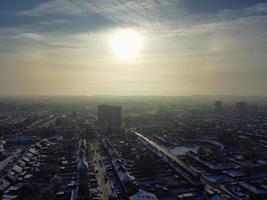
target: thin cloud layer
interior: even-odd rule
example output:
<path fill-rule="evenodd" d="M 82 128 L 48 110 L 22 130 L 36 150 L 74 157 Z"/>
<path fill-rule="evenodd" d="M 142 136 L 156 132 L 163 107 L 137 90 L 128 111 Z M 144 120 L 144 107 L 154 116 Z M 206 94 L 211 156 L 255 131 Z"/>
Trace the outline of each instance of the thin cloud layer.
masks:
<path fill-rule="evenodd" d="M 199 1 L 195 0 L 168 0 L 164 1 L 154 0 L 59 0 L 34 2 L 21 4 L 21 0 L 14 8 L 9 1 L 3 0 L 0 15 L 0 82 L 10 86 L 0 87 L 0 93 L 6 94 L 17 86 L 22 86 L 21 93 L 34 94 L 48 94 L 50 90 L 54 93 L 67 94 L 153 94 L 162 95 L 207 94 L 266 94 L 266 80 L 267 70 L 265 64 L 265 55 L 267 51 L 266 37 L 267 33 L 267 2 L 262 0 L 238 0 L 234 1 L 212 0 Z M 141 55 L 133 62 L 119 62 L 114 56 L 110 44 L 112 34 L 118 30 L 125 28 L 136 29 L 144 38 L 145 44 Z M 27 75 L 31 70 L 35 77 L 41 77 L 42 90 L 38 89 L 36 79 L 32 79 Z M 117 89 L 122 85 L 129 88 L 128 92 Z M 64 80 L 62 83 L 51 82 L 50 78 Z M 50 84 L 46 86 L 45 82 L 50 80 Z M 13 76 L 20 77 L 14 80 Z M 54 84 L 60 84 L 54 88 Z M 89 88 L 85 86 L 91 84 Z M 163 93 L 168 90 L 168 94 Z"/>

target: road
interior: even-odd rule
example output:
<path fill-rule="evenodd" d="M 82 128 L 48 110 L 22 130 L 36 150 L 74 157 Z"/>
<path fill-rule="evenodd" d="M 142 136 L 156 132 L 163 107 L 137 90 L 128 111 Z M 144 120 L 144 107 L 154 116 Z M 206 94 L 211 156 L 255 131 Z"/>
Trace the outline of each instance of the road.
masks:
<path fill-rule="evenodd" d="M 106 183 L 105 178 L 105 171 L 101 166 L 101 156 L 99 152 L 97 143 L 93 143 L 92 145 L 91 143 L 91 147 L 94 153 L 95 164 L 96 166 L 97 171 L 97 175 L 98 183 L 99 183 L 102 194 L 102 198 L 103 200 L 107 200 L 109 199 L 110 189 L 109 185 Z"/>
<path fill-rule="evenodd" d="M 190 166 L 179 159 L 174 155 L 170 153 L 168 149 L 162 146 L 161 146 L 153 141 L 144 136 L 140 133 L 136 132 L 137 131 L 131 130 L 129 128 L 129 132 L 130 131 L 147 142 L 153 147 L 164 154 L 172 160 L 174 161 L 180 166 L 185 169 L 193 171 L 194 170 L 190 168 L 192 167 Z M 198 184 L 193 181 L 192 182 L 192 177 L 190 173 L 188 173 L 185 171 L 180 171 L 181 175 L 183 176 L 189 181 L 193 184 Z M 197 175 L 196 173 L 195 175 Z"/>
<path fill-rule="evenodd" d="M 191 168 L 190 166 L 179 159 L 174 155 L 169 152 L 168 149 L 167 149 L 163 147 L 146 137 L 140 133 L 136 132 L 135 130 L 129 129 L 128 130 L 136 135 L 141 138 L 159 151 L 161 152 L 174 161 L 180 166 L 185 169 L 189 169 Z M 224 186 L 219 184 L 220 183 L 211 182 L 206 179 L 202 176 L 200 174 L 200 181 L 204 184 L 209 186 L 212 188 L 216 189 L 222 193 L 228 195 L 232 197 L 232 199 L 238 200 L 242 200 L 240 198 L 233 194 L 228 191 Z M 182 173 L 180 172 L 182 176 L 184 176 L 187 180 L 191 178 L 190 177 L 189 173 L 183 172 Z M 193 182 L 191 181 L 190 181 L 191 183 Z"/>

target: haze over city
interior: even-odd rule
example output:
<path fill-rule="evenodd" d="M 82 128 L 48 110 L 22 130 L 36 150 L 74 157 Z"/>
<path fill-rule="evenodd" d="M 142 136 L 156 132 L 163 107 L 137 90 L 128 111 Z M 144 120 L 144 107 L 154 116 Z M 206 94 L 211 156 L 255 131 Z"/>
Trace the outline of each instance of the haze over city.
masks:
<path fill-rule="evenodd" d="M 40 0 L 1 0 L 0 5 L 0 95 L 165 95 L 245 95 L 267 95 L 266 43 L 267 31 L 267 0 L 236 0 L 232 1 L 218 0 L 168 0 L 164 1 L 152 0 L 137 1 L 129 0 L 77 0 L 73 1 L 63 0 L 54 0 L 50 1 Z"/>
<path fill-rule="evenodd" d="M 267 0 L 0 0 L 0 200 L 267 200 L 267 5 Z"/>

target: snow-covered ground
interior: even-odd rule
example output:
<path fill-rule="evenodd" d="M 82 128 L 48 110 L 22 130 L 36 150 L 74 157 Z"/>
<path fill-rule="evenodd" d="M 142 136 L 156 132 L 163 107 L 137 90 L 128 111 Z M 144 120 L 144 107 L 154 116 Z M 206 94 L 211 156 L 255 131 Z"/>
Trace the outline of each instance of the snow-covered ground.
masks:
<path fill-rule="evenodd" d="M 199 146 L 195 145 L 185 145 L 181 146 L 177 146 L 171 149 L 169 149 L 170 153 L 171 153 L 177 156 L 178 155 L 183 155 L 190 151 L 197 152 L 197 150 Z"/>

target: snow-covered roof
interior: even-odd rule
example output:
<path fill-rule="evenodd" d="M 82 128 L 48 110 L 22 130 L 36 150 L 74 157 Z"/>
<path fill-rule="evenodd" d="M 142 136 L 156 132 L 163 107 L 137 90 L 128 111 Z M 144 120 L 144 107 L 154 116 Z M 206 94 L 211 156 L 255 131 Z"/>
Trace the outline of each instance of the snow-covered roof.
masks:
<path fill-rule="evenodd" d="M 82 170 L 87 171 L 89 166 L 88 165 L 87 161 L 83 158 L 81 159 L 80 160 L 77 167 L 79 171 L 84 171 Z"/>
<path fill-rule="evenodd" d="M 128 182 L 136 180 L 134 179 L 136 178 L 132 176 L 127 173 L 121 172 L 119 172 L 118 175 L 121 181 L 124 182 Z"/>
<path fill-rule="evenodd" d="M 11 185 L 11 183 L 4 178 L 1 178 L 0 183 L 0 190 L 4 190 L 5 189 Z"/>
<path fill-rule="evenodd" d="M 142 190 L 141 190 L 135 194 L 129 197 L 131 198 L 128 199 L 133 200 L 158 200 L 156 196 L 152 193 L 147 192 Z"/>

